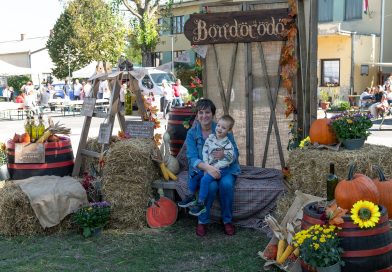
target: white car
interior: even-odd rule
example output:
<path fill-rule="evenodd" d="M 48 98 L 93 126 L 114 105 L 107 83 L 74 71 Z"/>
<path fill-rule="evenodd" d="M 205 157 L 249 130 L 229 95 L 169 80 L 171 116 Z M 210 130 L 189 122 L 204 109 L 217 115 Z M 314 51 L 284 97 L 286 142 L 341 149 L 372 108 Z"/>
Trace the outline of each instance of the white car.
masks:
<path fill-rule="evenodd" d="M 140 90 L 142 91 L 143 95 L 148 95 L 152 92 L 155 96 L 162 96 L 163 92 L 162 87 L 162 80 L 166 80 L 169 84 L 174 84 L 176 80 L 176 79 L 173 74 L 165 72 L 166 71 L 159 70 L 152 68 L 144 68 L 144 76 L 138 81 Z"/>

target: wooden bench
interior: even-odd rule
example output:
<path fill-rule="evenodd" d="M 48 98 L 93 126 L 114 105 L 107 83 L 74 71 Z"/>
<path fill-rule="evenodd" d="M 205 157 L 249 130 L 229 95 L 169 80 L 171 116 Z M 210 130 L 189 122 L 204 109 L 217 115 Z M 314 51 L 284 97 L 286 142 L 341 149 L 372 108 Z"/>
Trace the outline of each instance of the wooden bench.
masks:
<path fill-rule="evenodd" d="M 176 200 L 176 186 L 177 182 L 175 181 L 167 181 L 160 179 L 162 180 L 157 180 L 153 182 L 152 187 L 153 188 L 158 190 L 163 188 L 164 196 L 169 198 L 174 201 Z"/>

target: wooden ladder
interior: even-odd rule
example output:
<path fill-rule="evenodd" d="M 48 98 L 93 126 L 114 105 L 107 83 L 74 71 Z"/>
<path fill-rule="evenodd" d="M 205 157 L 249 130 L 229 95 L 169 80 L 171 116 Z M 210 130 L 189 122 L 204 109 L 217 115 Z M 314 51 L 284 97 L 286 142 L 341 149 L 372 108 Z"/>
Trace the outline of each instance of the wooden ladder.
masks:
<path fill-rule="evenodd" d="M 108 110 L 106 114 L 94 111 L 93 116 L 85 116 L 84 121 L 74 165 L 72 176 L 79 176 L 81 167 L 82 156 L 95 157 L 93 158 L 101 159 L 105 148 L 105 144 L 102 144 L 101 152 L 98 152 L 86 149 L 87 140 L 91 123 L 93 117 L 108 119 L 107 123 L 110 127 L 110 136 L 112 134 L 115 118 L 118 118 L 121 130 L 125 132 L 125 119 L 119 108 L 120 103 L 119 98 L 122 80 L 124 75 L 130 76 L 130 73 L 125 71 L 117 71 L 110 74 L 106 73 L 98 74 L 89 80 L 93 80 L 93 97 L 96 97 L 99 89 L 99 84 L 101 79 L 105 80 L 106 79 L 112 81 L 112 91 Z M 140 90 L 135 83 L 136 79 L 132 78 L 128 82 L 128 90 L 130 90 L 131 84 L 136 94 L 136 103 L 143 119 L 146 113 Z"/>

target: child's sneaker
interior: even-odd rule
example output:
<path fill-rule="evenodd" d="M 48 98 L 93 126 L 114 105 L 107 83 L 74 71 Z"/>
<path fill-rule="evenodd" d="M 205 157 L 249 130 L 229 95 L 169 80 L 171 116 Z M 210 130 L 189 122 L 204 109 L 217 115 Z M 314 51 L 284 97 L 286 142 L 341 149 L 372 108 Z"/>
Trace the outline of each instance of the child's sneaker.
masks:
<path fill-rule="evenodd" d="M 199 215 L 206 212 L 206 208 L 204 204 L 205 203 L 197 202 L 197 204 L 190 208 L 189 214 L 196 216 L 200 216 Z"/>
<path fill-rule="evenodd" d="M 187 195 L 184 200 L 183 200 L 179 202 L 178 201 L 178 205 L 179 207 L 186 208 L 192 206 L 196 204 L 196 199 L 194 195 Z"/>

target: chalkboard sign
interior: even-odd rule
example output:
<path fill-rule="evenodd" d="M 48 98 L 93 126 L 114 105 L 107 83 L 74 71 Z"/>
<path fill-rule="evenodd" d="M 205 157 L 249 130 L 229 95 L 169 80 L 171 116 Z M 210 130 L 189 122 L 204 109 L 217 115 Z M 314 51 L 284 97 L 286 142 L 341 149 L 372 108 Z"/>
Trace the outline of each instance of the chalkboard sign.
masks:
<path fill-rule="evenodd" d="M 142 121 L 126 121 L 125 124 L 125 133 L 130 134 L 128 135 L 132 138 L 153 138 L 154 132 L 154 122 Z"/>
<path fill-rule="evenodd" d="M 87 116 L 92 117 L 95 108 L 96 98 L 92 98 L 86 97 L 83 101 L 83 105 L 81 111 L 81 115 L 83 116 Z"/>
<path fill-rule="evenodd" d="M 112 127 L 111 129 L 112 124 L 102 123 L 100 126 L 98 138 L 98 143 L 104 144 L 108 144 L 110 140 L 111 134 Z"/>
<path fill-rule="evenodd" d="M 15 146 L 15 163 L 45 163 L 45 151 L 44 144 L 42 143 L 16 143 Z"/>

